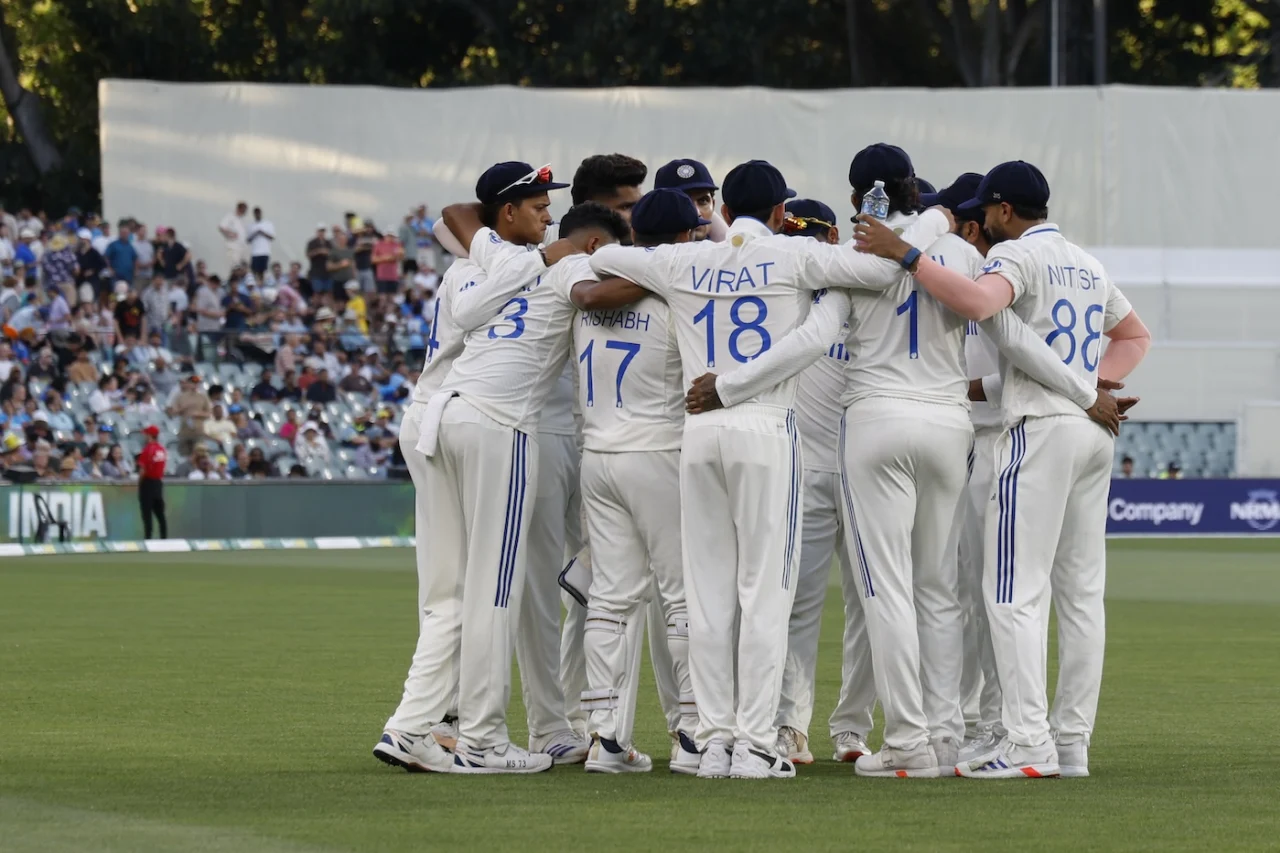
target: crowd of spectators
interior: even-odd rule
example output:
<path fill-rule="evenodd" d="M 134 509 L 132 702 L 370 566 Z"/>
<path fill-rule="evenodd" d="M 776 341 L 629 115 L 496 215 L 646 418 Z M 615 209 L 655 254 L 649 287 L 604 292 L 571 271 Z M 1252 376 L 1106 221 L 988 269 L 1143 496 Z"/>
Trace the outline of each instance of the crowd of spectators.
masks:
<path fill-rule="evenodd" d="M 16 467 L 33 469 L 40 480 L 129 480 L 148 425 L 159 426 L 162 440 L 172 451 L 166 476 L 200 480 L 317 476 L 333 478 L 396 475 L 403 466 L 396 440 L 398 416 L 425 358 L 438 274 L 451 259 L 435 246 L 425 205 L 409 212 L 393 232 L 348 212 L 337 225 L 320 225 L 305 247 L 306 265 L 272 260 L 275 229 L 260 209 L 241 203 L 216 226 L 226 248 L 226 259 L 194 259 L 173 228 L 149 226 L 130 217 L 111 224 L 73 208 L 57 221 L 23 208 L 14 215 L 0 207 L 0 472 Z"/>

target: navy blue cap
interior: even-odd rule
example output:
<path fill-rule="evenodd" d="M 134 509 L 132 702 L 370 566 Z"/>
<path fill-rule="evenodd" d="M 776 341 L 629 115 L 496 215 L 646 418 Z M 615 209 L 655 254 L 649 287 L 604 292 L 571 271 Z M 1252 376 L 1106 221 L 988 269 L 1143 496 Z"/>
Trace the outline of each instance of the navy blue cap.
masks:
<path fill-rule="evenodd" d="M 638 200 L 631 211 L 631 225 L 636 234 L 655 235 L 677 234 L 711 223 L 699 217 L 694 201 L 683 190 L 664 188 L 650 191 Z"/>
<path fill-rule="evenodd" d="M 675 159 L 659 168 L 655 173 L 654 182 L 655 189 L 675 189 L 685 191 L 700 190 L 710 190 L 714 191 L 719 189 L 706 166 L 697 160 L 689 159 Z"/>
<path fill-rule="evenodd" d="M 734 167 L 725 177 L 722 192 L 723 203 L 733 212 L 743 214 L 767 209 L 796 196 L 796 192 L 786 186 L 786 182 L 779 170 L 765 160 L 752 160 Z"/>
<path fill-rule="evenodd" d="M 784 222 L 784 233 L 795 236 L 826 236 L 830 229 L 836 225 L 836 215 L 830 207 L 818 200 L 797 198 L 786 202 L 787 215 L 801 221 L 793 227 Z"/>
<path fill-rule="evenodd" d="M 992 203 L 1008 203 L 1033 208 L 1043 208 L 1047 206 L 1050 195 L 1049 185 L 1042 172 L 1032 164 L 1020 160 L 1002 163 L 993 168 L 981 181 L 971 198 L 958 206 L 958 210 L 970 210 Z"/>
<path fill-rule="evenodd" d="M 914 175 L 914 169 L 910 158 L 902 148 L 884 143 L 876 143 L 861 150 L 854 157 L 849 168 L 849 184 L 854 189 L 871 187 L 877 179 L 886 182 L 896 179 L 905 179 Z"/>
<path fill-rule="evenodd" d="M 974 173 L 963 173 L 948 186 L 936 193 L 921 195 L 921 203 L 924 208 L 940 205 L 955 213 L 959 208 L 961 204 L 973 198 L 983 178 L 982 174 Z"/>
<path fill-rule="evenodd" d="M 550 190 L 566 188 L 568 184 L 554 182 L 550 168 L 535 169 L 530 164 L 518 161 L 508 161 L 496 164 L 485 171 L 478 180 L 476 186 L 476 196 L 478 201 L 485 204 L 514 201 L 542 194 Z"/>
<path fill-rule="evenodd" d="M 921 195 L 935 195 L 938 191 L 932 183 L 918 176 L 917 175 L 916 180 L 918 190 Z"/>

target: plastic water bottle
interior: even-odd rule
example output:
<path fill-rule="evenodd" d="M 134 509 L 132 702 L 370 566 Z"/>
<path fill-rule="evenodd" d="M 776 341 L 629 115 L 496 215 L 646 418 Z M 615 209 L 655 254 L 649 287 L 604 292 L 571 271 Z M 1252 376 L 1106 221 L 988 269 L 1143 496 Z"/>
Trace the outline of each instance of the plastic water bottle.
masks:
<path fill-rule="evenodd" d="M 860 213 L 870 216 L 883 222 L 887 219 L 889 211 L 889 199 L 884 188 L 884 182 L 877 180 L 871 190 L 866 193 L 862 201 Z"/>

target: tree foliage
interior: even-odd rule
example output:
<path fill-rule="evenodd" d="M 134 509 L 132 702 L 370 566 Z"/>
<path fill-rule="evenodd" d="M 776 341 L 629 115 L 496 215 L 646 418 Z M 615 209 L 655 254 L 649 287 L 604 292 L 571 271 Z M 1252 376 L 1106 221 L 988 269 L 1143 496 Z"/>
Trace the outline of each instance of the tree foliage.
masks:
<path fill-rule="evenodd" d="M 1049 0 L 593 0 L 6 0 L 0 9 L 0 85 L 8 62 L 21 91 L 31 94 L 62 166 L 39 173 L 34 136 L 13 106 L 24 96 L 5 92 L 8 122 L 0 130 L 0 191 L 10 205 L 95 205 L 98 193 L 97 85 L 101 78 L 379 85 L 409 87 L 508 84 L 531 86 L 764 86 L 794 88 L 865 86 L 1016 86 L 1048 84 Z M 1280 0 L 1112 0 L 1106 21 L 1107 73 L 1110 82 L 1192 86 L 1280 86 L 1280 15 Z M 1093 84 L 1093 0 L 1060 0 L 1064 83 Z"/>

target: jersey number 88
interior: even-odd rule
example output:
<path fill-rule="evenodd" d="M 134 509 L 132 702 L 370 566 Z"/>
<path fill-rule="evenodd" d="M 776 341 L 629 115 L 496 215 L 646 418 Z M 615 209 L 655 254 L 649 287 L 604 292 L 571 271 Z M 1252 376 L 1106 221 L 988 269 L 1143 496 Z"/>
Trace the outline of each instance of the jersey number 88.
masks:
<path fill-rule="evenodd" d="M 1076 308 L 1070 300 L 1063 298 L 1056 302 L 1050 312 L 1055 328 L 1046 338 L 1046 344 L 1052 346 L 1054 341 L 1061 335 L 1065 335 L 1069 345 L 1069 352 L 1063 359 L 1064 364 L 1070 364 L 1078 351 L 1086 371 L 1092 373 L 1098 368 L 1098 344 L 1103 330 L 1094 328 L 1093 323 L 1103 312 L 1103 306 L 1099 304 L 1090 305 L 1085 309 L 1083 323 L 1086 335 L 1078 347 L 1075 332 L 1078 318 Z M 1095 344 L 1091 359 L 1089 347 L 1091 343 Z"/>

